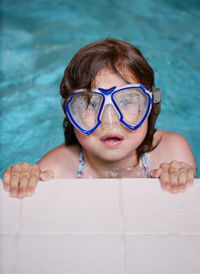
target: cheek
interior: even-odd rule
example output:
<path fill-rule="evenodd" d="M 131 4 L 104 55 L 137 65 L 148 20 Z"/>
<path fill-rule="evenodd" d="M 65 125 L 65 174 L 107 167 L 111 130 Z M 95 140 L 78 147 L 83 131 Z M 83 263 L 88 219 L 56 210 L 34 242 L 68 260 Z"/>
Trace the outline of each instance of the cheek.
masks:
<path fill-rule="evenodd" d="M 77 140 L 78 138 L 79 143 L 85 142 L 83 141 L 87 138 L 85 137 L 89 137 L 87 135 L 79 131 L 78 129 L 74 128 L 74 130 Z"/>
<path fill-rule="evenodd" d="M 135 147 L 139 147 L 140 145 L 143 141 L 144 140 L 147 133 L 148 127 L 148 121 L 145 121 L 137 130 L 133 131 L 130 132 L 129 138 L 128 138 L 131 143 L 135 143 L 134 144 Z"/>
<path fill-rule="evenodd" d="M 148 120 L 146 120 L 138 130 L 139 131 L 139 135 L 140 133 L 142 137 L 143 135 L 143 139 L 144 139 L 147 133 L 148 127 Z"/>
<path fill-rule="evenodd" d="M 86 150 L 87 148 L 87 146 L 88 148 L 92 140 L 91 135 L 89 136 L 79 131 L 78 129 L 74 128 L 74 131 L 77 139 L 81 146 L 85 148 Z"/>

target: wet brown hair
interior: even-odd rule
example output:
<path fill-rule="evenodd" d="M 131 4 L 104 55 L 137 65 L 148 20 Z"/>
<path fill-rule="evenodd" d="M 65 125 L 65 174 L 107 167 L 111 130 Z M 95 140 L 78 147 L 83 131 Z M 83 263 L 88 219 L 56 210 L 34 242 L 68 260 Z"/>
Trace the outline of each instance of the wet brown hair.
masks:
<path fill-rule="evenodd" d="M 72 91 L 78 89 L 82 88 L 90 90 L 99 71 L 104 68 L 108 68 L 113 71 L 129 84 L 123 71 L 127 71 L 131 74 L 150 91 L 154 85 L 154 74 L 153 70 L 144 57 L 138 48 L 128 43 L 114 39 L 105 39 L 90 44 L 82 48 L 75 54 L 65 71 L 60 86 L 60 93 L 63 99 L 62 102 L 62 106 L 65 113 L 65 105 L 68 98 Z M 160 104 L 154 104 L 148 119 L 148 128 L 146 136 L 141 145 L 137 149 L 138 160 L 143 153 L 151 151 L 154 148 L 152 144 L 153 138 L 155 131 L 155 123 L 160 110 Z M 68 145 L 78 143 L 77 139 L 74 132 L 74 128 L 66 115 L 63 124 L 65 139 L 65 144 Z"/>

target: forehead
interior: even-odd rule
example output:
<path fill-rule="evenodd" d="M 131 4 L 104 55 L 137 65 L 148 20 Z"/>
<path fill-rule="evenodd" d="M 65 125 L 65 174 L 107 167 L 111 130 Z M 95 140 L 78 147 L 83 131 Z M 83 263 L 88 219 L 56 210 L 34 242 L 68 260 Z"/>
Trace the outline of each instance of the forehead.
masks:
<path fill-rule="evenodd" d="M 119 70 L 119 72 L 122 76 L 122 77 L 112 70 L 113 69 L 108 68 L 104 68 L 100 70 L 95 78 L 93 83 L 92 84 L 93 87 L 96 88 L 102 88 L 106 89 L 110 88 L 114 86 L 121 86 L 130 83 L 134 84 L 139 83 L 136 77 L 131 73 L 127 69 Z"/>

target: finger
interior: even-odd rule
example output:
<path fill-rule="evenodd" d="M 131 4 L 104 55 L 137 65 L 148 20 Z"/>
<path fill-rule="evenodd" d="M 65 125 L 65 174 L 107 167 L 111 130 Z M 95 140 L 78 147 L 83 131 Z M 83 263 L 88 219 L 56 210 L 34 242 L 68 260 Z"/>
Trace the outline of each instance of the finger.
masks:
<path fill-rule="evenodd" d="M 24 161 L 21 165 L 21 174 L 27 174 L 25 175 L 29 176 L 29 173 L 31 169 L 31 165 L 29 163 L 25 162 Z"/>
<path fill-rule="evenodd" d="M 8 192 L 9 192 L 10 188 L 10 183 L 11 173 L 11 169 L 10 167 L 8 168 L 4 171 L 2 179 L 3 179 L 4 190 Z"/>
<path fill-rule="evenodd" d="M 15 164 L 15 166 L 14 164 L 12 168 L 11 166 L 11 172 L 10 187 L 10 196 L 15 197 L 17 194 L 19 182 L 19 180 L 21 168 L 20 164 Z"/>
<path fill-rule="evenodd" d="M 178 191 L 180 192 L 184 192 L 186 188 L 186 186 L 187 172 L 186 168 L 183 167 L 179 169 L 178 174 Z"/>
<path fill-rule="evenodd" d="M 171 187 L 171 189 L 175 192 L 176 192 L 178 183 L 178 175 L 177 168 L 171 167 L 169 169 L 169 176 Z"/>
<path fill-rule="evenodd" d="M 182 185 L 186 184 L 187 174 L 187 169 L 183 167 L 179 169 L 178 172 L 178 184 L 184 184 Z"/>
<path fill-rule="evenodd" d="M 180 163 L 179 163 L 176 161 L 172 161 L 170 164 L 169 171 L 170 187 L 170 191 L 173 193 L 177 193 L 178 191 L 178 168 L 180 167 Z"/>
<path fill-rule="evenodd" d="M 164 190 L 169 191 L 170 189 L 170 182 L 168 170 L 168 164 L 161 164 L 161 171 L 160 178 L 161 184 Z"/>
<path fill-rule="evenodd" d="M 26 190 L 29 180 L 29 176 L 26 174 L 22 174 L 24 175 L 20 176 L 19 186 L 18 187 L 17 197 L 20 198 L 24 198 L 25 196 Z"/>
<path fill-rule="evenodd" d="M 39 166 L 36 164 L 34 165 L 32 165 L 32 167 L 31 171 L 28 185 L 26 191 L 26 195 L 29 196 L 33 195 L 34 192 L 36 187 L 39 180 L 40 170 Z"/>
<path fill-rule="evenodd" d="M 21 165 L 20 179 L 19 184 L 17 196 L 19 198 L 24 198 L 26 191 L 27 186 L 29 181 L 30 175 L 31 165 L 26 162 L 23 162 Z"/>
<path fill-rule="evenodd" d="M 34 192 L 39 180 L 39 176 L 33 175 L 32 175 L 29 180 L 29 182 L 26 192 L 26 196 L 31 196 L 35 193 Z"/>
<path fill-rule="evenodd" d="M 191 167 L 191 168 L 188 169 L 186 183 L 187 186 L 192 186 L 193 184 L 194 178 L 196 174 L 196 170 L 195 169 Z"/>
<path fill-rule="evenodd" d="M 47 181 L 54 178 L 54 174 L 52 170 L 46 170 L 40 173 L 40 179 L 43 181 Z"/>

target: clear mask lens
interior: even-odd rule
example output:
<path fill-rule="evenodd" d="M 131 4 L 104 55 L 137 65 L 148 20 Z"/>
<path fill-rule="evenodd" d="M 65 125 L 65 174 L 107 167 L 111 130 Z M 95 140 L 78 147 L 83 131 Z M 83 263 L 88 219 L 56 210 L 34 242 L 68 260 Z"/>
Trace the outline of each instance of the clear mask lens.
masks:
<path fill-rule="evenodd" d="M 128 124 L 132 126 L 136 126 L 143 118 L 147 110 L 149 101 L 148 96 L 139 89 L 135 88 L 133 89 L 129 88 L 131 89 L 127 89 L 115 92 L 113 95 L 113 98 L 123 116 L 123 121 Z"/>
<path fill-rule="evenodd" d="M 72 116 L 74 120 L 82 129 L 87 130 L 91 130 L 97 123 L 97 118 L 103 99 L 103 98 L 100 94 L 80 93 L 79 94 L 75 94 L 72 98 L 71 102 L 69 104 L 69 109 Z"/>

